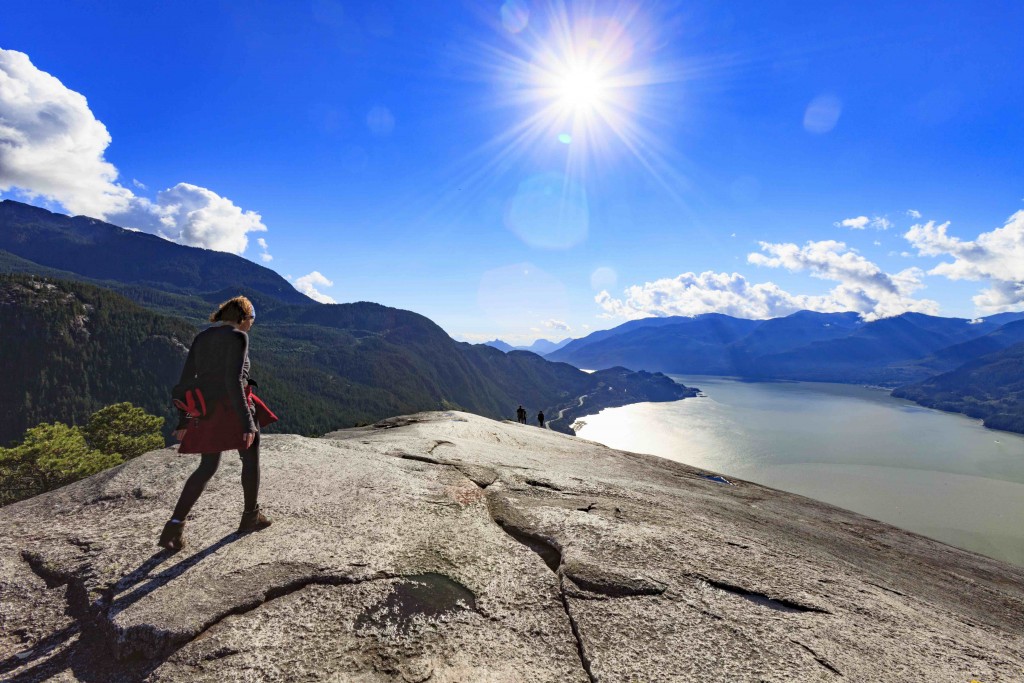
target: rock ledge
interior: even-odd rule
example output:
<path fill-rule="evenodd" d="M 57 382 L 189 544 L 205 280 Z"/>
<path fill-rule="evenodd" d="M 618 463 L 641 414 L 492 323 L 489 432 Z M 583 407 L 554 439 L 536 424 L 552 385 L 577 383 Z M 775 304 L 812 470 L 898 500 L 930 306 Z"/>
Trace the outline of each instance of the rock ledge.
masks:
<path fill-rule="evenodd" d="M 536 428 L 454 412 L 409 415 L 313 439 L 284 434 L 264 437 L 262 501 L 276 521 L 267 531 L 243 536 L 233 534 L 241 504 L 237 459 L 227 455 L 188 524 L 186 549 L 176 555 L 156 551 L 155 539 L 194 460 L 166 448 L 47 495 L 0 509 L 0 679 L 20 683 L 42 680 L 85 681 L 671 681 L 1024 681 L 1024 570 L 927 539 L 822 503 L 650 456 L 632 454 Z"/>

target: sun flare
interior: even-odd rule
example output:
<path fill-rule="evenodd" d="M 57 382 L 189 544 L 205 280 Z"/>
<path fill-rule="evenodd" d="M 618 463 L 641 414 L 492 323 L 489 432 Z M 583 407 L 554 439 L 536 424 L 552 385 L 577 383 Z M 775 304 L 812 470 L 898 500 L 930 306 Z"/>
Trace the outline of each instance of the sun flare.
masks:
<path fill-rule="evenodd" d="M 569 70 L 557 80 L 555 89 L 558 94 L 558 100 L 562 108 L 572 113 L 587 113 L 600 107 L 604 102 L 607 92 L 608 84 L 594 67 L 577 67 Z"/>
<path fill-rule="evenodd" d="M 459 188 L 469 183 L 489 184 L 521 165 L 534 169 L 521 186 L 538 174 L 544 176 L 543 190 L 529 194 L 534 199 L 558 195 L 552 225 L 566 224 L 565 216 L 584 217 L 584 201 L 590 182 L 627 163 L 638 163 L 664 189 L 679 200 L 678 189 L 689 185 L 681 170 L 686 161 L 670 157 L 663 134 L 672 134 L 685 110 L 680 108 L 679 85 L 699 70 L 668 53 L 658 13 L 644 11 L 635 3 L 612 0 L 601 9 L 586 3 L 568 4 L 563 0 L 540 0 L 528 6 L 523 0 L 504 0 L 501 27 L 506 42 L 479 43 L 470 53 L 478 79 L 487 85 L 482 111 L 493 113 L 503 126 L 461 163 Z M 547 173 L 557 167 L 561 183 L 550 182 Z"/>

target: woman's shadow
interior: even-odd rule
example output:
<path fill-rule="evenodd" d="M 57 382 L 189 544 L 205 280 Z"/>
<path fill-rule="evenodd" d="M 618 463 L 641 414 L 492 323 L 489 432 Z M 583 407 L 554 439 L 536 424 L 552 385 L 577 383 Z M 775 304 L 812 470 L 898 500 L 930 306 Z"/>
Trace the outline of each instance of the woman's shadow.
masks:
<path fill-rule="evenodd" d="M 158 657 L 144 660 L 138 658 L 126 662 L 114 660 L 101 634 L 105 630 L 97 623 L 108 619 L 182 575 L 222 548 L 240 538 L 241 534 L 232 532 L 209 546 L 159 573 L 152 572 L 177 554 L 166 550 L 156 552 L 137 567 L 125 574 L 97 600 L 90 604 L 85 600 L 71 600 L 72 585 L 68 587 L 69 602 L 68 613 L 75 619 L 75 623 L 40 640 L 30 649 L 0 660 L 0 675 L 34 662 L 38 663 L 18 673 L 15 677 L 2 679 L 11 683 L 28 683 L 50 678 L 70 668 L 78 680 L 88 683 L 97 683 L 113 681 L 140 681 L 164 662 L 178 648 L 174 648 Z M 78 641 L 54 657 L 48 656 L 78 634 Z"/>

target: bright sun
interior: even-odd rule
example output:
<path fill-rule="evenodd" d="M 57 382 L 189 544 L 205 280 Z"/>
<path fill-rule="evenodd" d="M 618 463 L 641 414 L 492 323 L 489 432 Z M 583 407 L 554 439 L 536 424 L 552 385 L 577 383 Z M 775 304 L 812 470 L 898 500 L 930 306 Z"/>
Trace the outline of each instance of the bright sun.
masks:
<path fill-rule="evenodd" d="M 600 75 L 595 69 L 586 67 L 579 67 L 568 70 L 559 80 L 556 87 L 559 95 L 558 99 L 562 107 L 572 113 L 587 113 L 599 107 L 603 102 L 607 86 Z"/>

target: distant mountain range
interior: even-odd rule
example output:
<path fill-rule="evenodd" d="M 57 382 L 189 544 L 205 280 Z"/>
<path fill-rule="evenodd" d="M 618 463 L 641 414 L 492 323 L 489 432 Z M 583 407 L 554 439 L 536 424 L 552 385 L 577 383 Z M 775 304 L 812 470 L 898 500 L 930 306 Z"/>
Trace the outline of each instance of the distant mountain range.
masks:
<path fill-rule="evenodd" d="M 251 330 L 253 373 L 262 393 L 282 419 L 273 429 L 309 435 L 424 410 L 462 409 L 490 417 L 511 417 L 520 402 L 534 414 L 541 409 L 550 416 L 578 407 L 580 395 L 591 398 L 587 405 L 615 405 L 646 400 L 674 400 L 694 393 L 661 375 L 616 368 L 589 375 L 567 364 L 549 362 L 532 353 L 509 352 L 453 341 L 440 327 L 421 315 L 368 302 L 328 305 L 312 301 L 271 270 L 234 255 L 188 247 L 84 217 L 72 218 L 8 200 L 0 202 L 0 374 L 5 379 L 5 410 L 0 412 L 0 445 L 11 443 L 28 427 L 47 420 L 80 423 L 102 405 L 127 400 L 170 419 L 169 392 L 180 370 L 189 343 L 217 303 L 240 293 L 250 297 L 259 310 L 259 323 Z M 570 432 L 567 419 L 553 427 Z"/>
<path fill-rule="evenodd" d="M 574 340 L 570 337 L 557 342 L 553 342 L 545 339 L 539 339 L 529 346 L 513 346 L 499 339 L 484 343 L 487 345 L 505 352 L 514 350 L 527 351 L 543 356 L 561 348 Z"/>
<path fill-rule="evenodd" d="M 979 356 L 1024 340 L 1023 313 L 1003 314 L 978 320 L 939 317 L 911 313 L 864 323 L 856 313 L 823 313 L 801 311 L 788 316 L 767 320 L 746 320 L 719 314 L 637 320 L 576 340 L 548 355 L 547 359 L 568 362 L 581 368 L 598 369 L 617 365 L 666 373 L 731 375 L 752 378 L 865 383 L 893 386 L 919 381 Z"/>
<path fill-rule="evenodd" d="M 946 318 L 910 313 L 866 323 L 855 313 L 821 313 L 801 311 L 785 317 L 760 321 L 734 318 L 718 314 L 637 320 L 575 340 L 545 357 L 582 368 L 597 369 L 618 365 L 673 374 L 708 374 L 750 378 L 858 383 L 897 387 L 893 394 L 929 406 L 982 418 L 987 426 L 1024 433 L 1024 312 L 1003 313 L 976 320 Z"/>

